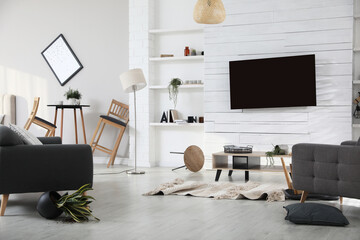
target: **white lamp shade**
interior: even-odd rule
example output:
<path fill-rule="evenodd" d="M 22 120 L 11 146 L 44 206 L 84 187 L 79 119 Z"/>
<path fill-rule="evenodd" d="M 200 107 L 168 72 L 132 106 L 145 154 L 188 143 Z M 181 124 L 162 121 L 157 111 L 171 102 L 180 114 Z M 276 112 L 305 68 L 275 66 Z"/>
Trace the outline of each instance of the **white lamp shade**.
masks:
<path fill-rule="evenodd" d="M 133 92 L 134 90 L 137 91 L 145 87 L 146 87 L 147 84 L 142 70 L 140 69 L 132 69 L 120 75 L 120 80 L 122 84 L 122 86 L 125 92 Z"/>

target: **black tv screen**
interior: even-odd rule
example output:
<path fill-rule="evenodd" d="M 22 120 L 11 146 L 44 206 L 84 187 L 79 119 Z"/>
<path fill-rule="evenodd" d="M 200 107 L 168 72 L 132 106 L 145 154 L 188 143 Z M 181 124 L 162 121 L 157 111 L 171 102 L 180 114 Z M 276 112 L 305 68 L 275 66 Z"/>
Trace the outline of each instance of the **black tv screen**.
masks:
<path fill-rule="evenodd" d="M 229 65 L 230 75 L 230 87 L 231 109 L 267 108 L 282 107 L 316 106 L 316 85 L 315 62 L 315 55 L 300 55 L 302 56 L 279 57 L 275 58 L 259 59 L 236 61 L 230 61 Z"/>

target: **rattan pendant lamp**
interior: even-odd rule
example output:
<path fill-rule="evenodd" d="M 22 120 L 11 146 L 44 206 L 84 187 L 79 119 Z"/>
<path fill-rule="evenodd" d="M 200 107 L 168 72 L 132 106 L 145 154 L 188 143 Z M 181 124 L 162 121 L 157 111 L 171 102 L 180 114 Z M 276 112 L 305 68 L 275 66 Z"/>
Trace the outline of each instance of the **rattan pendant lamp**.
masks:
<path fill-rule="evenodd" d="M 198 0 L 196 4 L 194 9 L 193 16 L 194 20 L 198 23 L 205 24 L 217 24 L 221 23 L 225 20 L 226 14 L 224 6 L 221 0 Z"/>

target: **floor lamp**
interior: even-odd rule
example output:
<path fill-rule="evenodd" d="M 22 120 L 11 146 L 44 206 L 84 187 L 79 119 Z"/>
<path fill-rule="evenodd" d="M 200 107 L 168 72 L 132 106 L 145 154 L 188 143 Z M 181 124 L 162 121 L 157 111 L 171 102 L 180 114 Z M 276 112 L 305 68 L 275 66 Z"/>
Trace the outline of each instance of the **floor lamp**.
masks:
<path fill-rule="evenodd" d="M 127 173 L 130 174 L 143 174 L 146 172 L 142 171 L 137 171 L 137 167 L 136 148 L 136 96 L 136 91 L 143 89 L 147 84 L 146 83 L 144 75 L 141 69 L 132 69 L 120 75 L 120 80 L 122 84 L 124 91 L 128 93 L 133 92 L 134 96 L 134 127 L 135 131 L 134 135 L 135 143 L 135 150 L 134 154 L 135 160 L 135 165 L 134 170 L 128 170 Z"/>

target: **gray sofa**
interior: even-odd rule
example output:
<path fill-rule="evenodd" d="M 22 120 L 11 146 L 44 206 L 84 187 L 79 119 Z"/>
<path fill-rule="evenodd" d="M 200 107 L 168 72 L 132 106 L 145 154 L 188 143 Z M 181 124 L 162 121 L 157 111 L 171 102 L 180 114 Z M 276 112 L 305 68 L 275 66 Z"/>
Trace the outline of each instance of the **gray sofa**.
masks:
<path fill-rule="evenodd" d="M 292 149 L 293 181 L 294 188 L 300 190 L 304 190 L 302 201 L 305 201 L 307 193 L 314 193 L 353 198 L 360 198 L 360 145 L 357 145 L 357 141 L 347 141 L 339 145 L 309 144 L 295 144 Z"/>
<path fill-rule="evenodd" d="M 56 191 L 75 190 L 85 184 L 93 182 L 93 159 L 90 145 L 77 145 L 73 144 L 67 145 L 62 145 L 59 137 L 38 138 L 45 145 L 24 145 L 22 141 L 10 128 L 0 125 L 0 194 L 2 194 L 1 211 L 1 217 L 4 213 L 8 196 L 15 193 L 43 192 L 52 190 Z"/>

